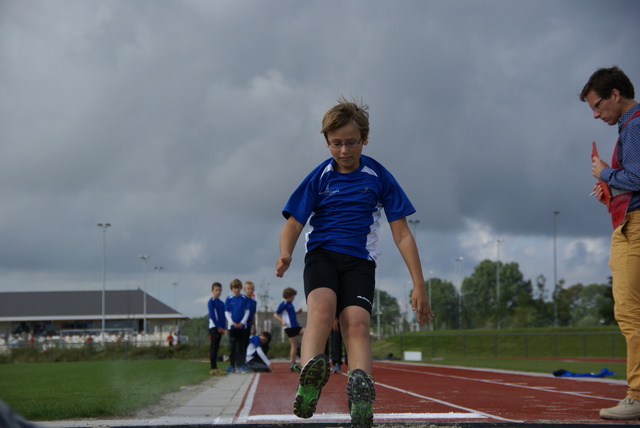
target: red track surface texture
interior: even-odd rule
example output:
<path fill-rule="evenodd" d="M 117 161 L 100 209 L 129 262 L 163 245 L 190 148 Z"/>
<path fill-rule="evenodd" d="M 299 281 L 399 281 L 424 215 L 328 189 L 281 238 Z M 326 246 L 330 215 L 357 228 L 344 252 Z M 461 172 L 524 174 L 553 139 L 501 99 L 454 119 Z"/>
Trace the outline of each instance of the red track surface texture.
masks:
<path fill-rule="evenodd" d="M 613 406 L 625 396 L 626 385 L 620 381 L 590 378 L 556 378 L 551 375 L 489 370 L 388 362 L 375 362 L 373 372 L 376 382 L 377 399 L 374 405 L 374 421 L 378 423 L 405 422 L 422 422 L 547 423 L 609 424 L 616 421 L 604 421 L 597 416 L 600 408 Z M 299 375 L 289 371 L 288 363 L 275 363 L 273 373 L 255 374 L 234 423 L 261 423 L 330 422 L 340 423 L 349 422 L 346 393 L 346 375 L 333 374 L 323 390 L 316 414 L 309 420 L 298 419 L 291 412 Z M 616 422 L 620 424 L 637 424 L 638 420 Z"/>

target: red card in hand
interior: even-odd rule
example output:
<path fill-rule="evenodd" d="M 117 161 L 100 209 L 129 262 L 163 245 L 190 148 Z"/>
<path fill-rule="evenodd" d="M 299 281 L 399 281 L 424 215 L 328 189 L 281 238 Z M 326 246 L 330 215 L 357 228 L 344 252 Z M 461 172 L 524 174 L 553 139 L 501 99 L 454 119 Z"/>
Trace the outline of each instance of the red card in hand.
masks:
<path fill-rule="evenodd" d="M 600 180 L 598 180 L 597 183 L 601 188 L 602 189 L 604 201 L 607 207 L 608 208 L 609 208 L 611 199 L 611 196 L 610 191 L 607 184 Z M 593 142 L 592 143 L 592 152 L 591 157 L 592 161 L 593 161 L 595 157 L 599 157 L 595 141 Z"/>

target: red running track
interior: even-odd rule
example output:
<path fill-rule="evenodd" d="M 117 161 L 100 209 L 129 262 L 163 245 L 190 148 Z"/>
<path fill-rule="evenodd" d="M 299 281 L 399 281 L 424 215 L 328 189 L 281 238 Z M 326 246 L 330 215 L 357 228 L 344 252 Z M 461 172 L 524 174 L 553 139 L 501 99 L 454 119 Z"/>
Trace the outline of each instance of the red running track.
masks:
<path fill-rule="evenodd" d="M 637 424 L 638 421 L 604 421 L 597 415 L 600 408 L 613 406 L 625 396 L 626 384 L 618 380 L 590 378 L 556 378 L 551 375 L 484 369 L 438 366 L 384 361 L 374 363 L 373 375 L 376 380 L 376 401 L 374 405 L 374 423 L 445 423 L 469 423 L 480 422 L 499 425 L 514 423 L 575 424 Z M 273 363 L 273 373 L 255 374 L 233 423 L 255 424 L 308 422 L 313 423 L 345 423 L 349 421 L 346 393 L 346 374 L 333 374 L 323 390 L 316 413 L 312 418 L 305 420 L 296 417 L 291 413 L 299 374 L 290 372 L 288 363 Z"/>

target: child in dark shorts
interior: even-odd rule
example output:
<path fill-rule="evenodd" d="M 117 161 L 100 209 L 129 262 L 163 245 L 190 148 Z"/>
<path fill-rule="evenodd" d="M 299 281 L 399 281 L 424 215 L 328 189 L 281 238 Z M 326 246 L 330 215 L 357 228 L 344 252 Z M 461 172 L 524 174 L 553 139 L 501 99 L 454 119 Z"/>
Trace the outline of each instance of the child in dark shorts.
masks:
<path fill-rule="evenodd" d="M 353 102 L 341 97 L 337 105 L 328 110 L 322 121 L 322 133 L 331 156 L 312 171 L 292 194 L 282 213 L 286 220 L 280 235 L 280 255 L 276 262 L 276 277 L 282 277 L 292 263 L 292 254 L 300 234 L 308 221 L 310 230 L 305 237 L 306 250 L 304 274 L 304 286 L 308 311 L 307 326 L 302 340 L 301 357 L 302 368 L 294 405 L 294 414 L 302 418 L 310 418 L 315 411 L 321 390 L 329 378 L 330 361 L 323 352 L 337 313 L 349 358 L 347 392 L 352 427 L 370 427 L 373 422 L 372 405 L 376 398 L 371 376 L 372 360 L 369 337 L 371 312 L 373 307 L 379 221 L 383 210 L 390 226 L 394 241 L 408 268 L 413 284 L 411 300 L 418 323 L 430 322 L 433 315 L 428 300 L 418 251 L 406 219 L 415 209 L 398 183 L 388 170 L 375 160 L 361 153 L 368 143 L 369 129 L 368 107 L 358 101 Z"/>
<path fill-rule="evenodd" d="M 293 305 L 293 301 L 298 292 L 294 289 L 289 287 L 283 290 L 283 300 L 274 313 L 274 318 L 281 322 L 285 329 L 284 331 L 288 338 L 290 345 L 290 355 L 289 353 L 291 367 L 291 371 L 295 371 L 297 352 L 297 337 L 303 334 L 304 329 L 298 324 L 297 315 L 301 310 L 296 311 Z"/>

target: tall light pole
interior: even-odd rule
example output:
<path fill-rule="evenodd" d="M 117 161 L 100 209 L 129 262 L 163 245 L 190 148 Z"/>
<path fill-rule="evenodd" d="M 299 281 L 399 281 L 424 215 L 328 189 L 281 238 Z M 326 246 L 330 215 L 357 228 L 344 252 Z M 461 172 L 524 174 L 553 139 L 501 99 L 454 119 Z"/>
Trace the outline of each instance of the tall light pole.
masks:
<path fill-rule="evenodd" d="M 146 276 L 146 263 L 149 256 L 147 255 L 139 255 L 138 258 L 142 260 L 143 264 L 143 315 L 143 333 L 146 337 L 147 327 L 147 290 L 146 283 L 147 285 Z"/>
<path fill-rule="evenodd" d="M 455 263 L 456 281 L 458 282 L 459 290 L 459 309 L 458 313 L 459 319 L 459 329 L 462 329 L 462 287 L 461 272 L 461 268 L 460 264 L 464 259 L 463 257 L 459 257 L 455 259 Z"/>
<path fill-rule="evenodd" d="M 431 307 L 432 303 L 432 288 L 431 283 L 432 277 L 434 273 L 433 271 L 429 271 L 428 274 L 429 278 L 428 279 L 428 298 L 429 304 Z M 433 326 L 433 318 L 429 324 L 429 328 L 432 332 L 434 328 Z"/>
<path fill-rule="evenodd" d="M 413 226 L 413 235 L 415 244 L 417 249 L 418 246 L 417 241 L 417 227 L 420 223 L 420 219 L 418 219 L 413 220 L 411 219 L 407 221 L 412 228 Z M 409 314 L 409 309 L 411 306 L 411 298 L 409 298 L 409 301 L 407 307 L 407 314 Z M 417 324 L 416 322 L 416 330 L 420 329 L 419 324 Z"/>
<path fill-rule="evenodd" d="M 111 226 L 110 223 L 98 223 L 97 226 L 102 228 L 103 232 L 102 253 L 102 304 L 101 302 L 102 310 L 101 337 L 101 341 L 104 345 L 105 339 L 105 312 L 106 304 L 105 306 L 106 284 L 106 230 Z"/>
<path fill-rule="evenodd" d="M 553 264 L 554 286 L 552 294 L 553 298 L 554 308 L 554 326 L 558 328 L 558 314 L 557 299 L 556 290 L 558 282 L 557 279 L 557 216 L 561 213 L 558 211 L 554 211 L 553 232 L 553 258 L 554 256 Z"/>
<path fill-rule="evenodd" d="M 505 241 L 502 239 L 496 239 L 497 247 L 497 271 L 496 280 L 497 302 L 497 329 L 501 329 L 501 302 L 500 281 L 500 273 L 501 269 L 500 260 L 500 244 Z"/>
<path fill-rule="evenodd" d="M 160 295 L 159 280 L 159 274 L 161 270 L 162 272 L 163 267 L 161 266 L 157 266 L 153 268 L 156 272 L 156 278 L 157 296 L 156 296 L 159 300 Z"/>

